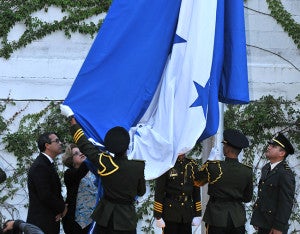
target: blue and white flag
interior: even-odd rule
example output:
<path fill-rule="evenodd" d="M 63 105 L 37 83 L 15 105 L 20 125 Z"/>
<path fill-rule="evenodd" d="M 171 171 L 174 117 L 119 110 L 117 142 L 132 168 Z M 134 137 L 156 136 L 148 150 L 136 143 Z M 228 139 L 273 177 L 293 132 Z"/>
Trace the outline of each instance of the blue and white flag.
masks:
<path fill-rule="evenodd" d="M 150 5 L 148 1 L 130 1 L 114 0 L 101 29 L 64 103 L 72 108 L 77 120 L 82 126 L 87 135 L 102 143 L 108 129 L 117 125 L 122 126 L 129 130 L 131 134 L 131 143 L 129 151 L 129 158 L 146 160 L 146 168 L 145 173 L 146 179 L 152 179 L 157 177 L 173 166 L 179 153 L 185 153 L 192 149 L 198 139 L 204 139 L 217 133 L 219 119 L 218 98 L 222 101 L 228 103 L 245 103 L 249 102 L 244 22 L 243 3 L 238 0 L 213 0 L 209 1 L 187 0 L 153 0 Z"/>

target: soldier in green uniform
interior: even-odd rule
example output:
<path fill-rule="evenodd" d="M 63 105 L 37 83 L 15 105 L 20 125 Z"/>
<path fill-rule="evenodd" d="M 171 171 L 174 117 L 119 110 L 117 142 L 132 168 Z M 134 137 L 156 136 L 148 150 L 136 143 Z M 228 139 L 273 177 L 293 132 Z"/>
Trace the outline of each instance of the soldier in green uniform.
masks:
<path fill-rule="evenodd" d="M 194 171 L 197 171 L 198 165 L 194 160 L 186 158 L 184 154 L 178 156 L 175 166 L 156 179 L 155 184 L 154 216 L 156 219 L 156 224 L 159 228 L 163 228 L 164 234 L 192 234 L 192 225 L 199 226 L 201 221 L 201 211 L 200 190 L 200 186 L 194 180 Z"/>
<path fill-rule="evenodd" d="M 119 233 L 126 234 L 136 234 L 137 216 L 135 209 L 135 197 L 144 195 L 146 188 L 144 176 L 144 169 L 145 165 L 144 161 L 128 160 L 126 154 L 130 139 L 128 132 L 123 127 L 115 127 L 109 130 L 104 139 L 104 144 L 107 150 L 115 155 L 114 157 L 107 153 L 101 151 L 90 142 L 85 136 L 83 131 L 74 118 L 71 118 L 71 133 L 75 142 L 81 151 L 98 169 L 98 173 L 101 177 L 104 195 L 99 202 L 92 215 L 92 219 L 96 222 L 96 228 L 93 233 L 110 234 L 115 234 Z"/>
<path fill-rule="evenodd" d="M 196 180 L 197 178 L 202 185 L 208 182 L 208 194 L 210 195 L 203 218 L 206 225 L 206 230 L 208 234 L 240 234 L 245 233 L 246 214 L 243 202 L 250 202 L 253 194 L 253 175 L 252 168 L 242 164 L 238 160 L 238 156 L 243 148 L 250 146 L 248 140 L 239 130 L 229 129 L 223 132 L 223 153 L 225 156 L 225 161 L 217 160 L 209 160 L 203 164 L 200 170 L 196 175 Z"/>
<path fill-rule="evenodd" d="M 259 234 L 280 234 L 287 233 L 289 226 L 288 222 L 291 214 L 294 200 L 295 188 L 295 178 L 294 174 L 286 162 L 286 157 L 290 154 L 294 154 L 294 148 L 286 137 L 281 132 L 268 143 L 269 145 L 265 154 L 270 163 L 266 164 L 262 169 L 261 176 L 258 187 L 258 196 L 253 208 L 251 223 L 258 231 Z"/>

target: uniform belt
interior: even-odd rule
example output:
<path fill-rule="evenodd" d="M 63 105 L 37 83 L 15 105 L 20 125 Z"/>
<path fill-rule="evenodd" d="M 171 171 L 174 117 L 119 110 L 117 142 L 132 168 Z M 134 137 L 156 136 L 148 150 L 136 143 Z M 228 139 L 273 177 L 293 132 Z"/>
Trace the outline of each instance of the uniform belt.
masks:
<path fill-rule="evenodd" d="M 167 192 L 166 197 L 170 199 L 179 201 L 180 202 L 185 202 L 191 200 L 192 200 L 192 196 L 190 195 L 180 195 L 168 194 Z"/>
<path fill-rule="evenodd" d="M 212 202 L 242 202 L 238 199 L 230 198 L 226 198 L 214 197 L 210 196 L 209 200 Z"/>
<path fill-rule="evenodd" d="M 116 199 L 105 196 L 104 195 L 104 199 L 112 203 L 124 205 L 132 205 L 133 203 L 132 201 L 128 201 L 120 199 Z"/>

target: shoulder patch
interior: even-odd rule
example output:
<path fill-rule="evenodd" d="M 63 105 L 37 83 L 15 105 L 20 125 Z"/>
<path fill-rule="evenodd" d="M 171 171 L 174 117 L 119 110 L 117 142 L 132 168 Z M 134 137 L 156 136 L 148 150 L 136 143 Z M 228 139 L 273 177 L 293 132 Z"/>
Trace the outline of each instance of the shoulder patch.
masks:
<path fill-rule="evenodd" d="M 290 166 L 286 163 L 288 162 L 284 162 L 284 166 L 285 170 L 291 170 Z"/>

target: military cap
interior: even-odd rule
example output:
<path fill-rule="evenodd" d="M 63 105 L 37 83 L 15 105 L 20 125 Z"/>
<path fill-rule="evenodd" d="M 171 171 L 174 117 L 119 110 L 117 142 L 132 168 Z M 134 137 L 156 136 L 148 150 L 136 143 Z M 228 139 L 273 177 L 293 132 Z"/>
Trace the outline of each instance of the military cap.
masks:
<path fill-rule="evenodd" d="M 104 144 L 107 150 L 112 153 L 116 154 L 125 152 L 127 149 L 130 141 L 130 137 L 128 132 L 125 128 L 118 126 L 111 128 L 106 134 L 104 140 Z"/>
<path fill-rule="evenodd" d="M 243 133 L 238 130 L 232 129 L 228 129 L 223 132 L 223 139 L 222 143 L 230 145 L 235 148 L 240 149 L 241 149 L 245 148 L 249 146 L 249 142 L 247 138 Z"/>
<path fill-rule="evenodd" d="M 278 133 L 278 135 L 270 140 L 269 142 L 268 140 L 268 144 L 274 145 L 278 145 L 282 147 L 287 153 L 288 154 L 294 154 L 294 149 L 292 145 L 288 139 L 281 133 Z"/>

